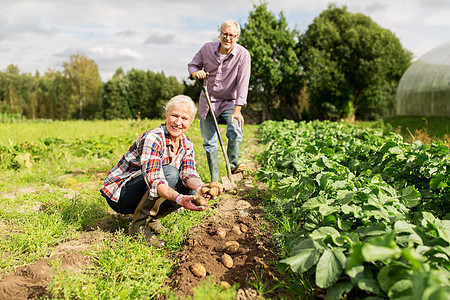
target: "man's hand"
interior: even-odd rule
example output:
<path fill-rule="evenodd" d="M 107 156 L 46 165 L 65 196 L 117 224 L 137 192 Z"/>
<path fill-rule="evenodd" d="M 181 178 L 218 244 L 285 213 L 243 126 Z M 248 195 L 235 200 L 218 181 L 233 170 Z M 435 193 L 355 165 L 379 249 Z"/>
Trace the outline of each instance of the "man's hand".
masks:
<path fill-rule="evenodd" d="M 204 71 L 205 70 L 198 70 L 200 71 L 193 72 L 191 75 L 191 76 L 194 80 L 197 79 L 202 79 L 206 78 L 209 73 Z"/>
<path fill-rule="evenodd" d="M 233 122 L 233 120 L 237 120 L 239 127 L 243 127 L 244 125 L 244 118 L 241 112 L 242 107 L 236 104 L 232 115 L 231 116 L 230 121 Z"/>
<path fill-rule="evenodd" d="M 208 208 L 208 206 L 196 206 L 192 201 L 194 198 L 194 196 L 186 195 L 179 194 L 175 199 L 176 203 L 187 209 L 194 211 L 202 211 Z"/>

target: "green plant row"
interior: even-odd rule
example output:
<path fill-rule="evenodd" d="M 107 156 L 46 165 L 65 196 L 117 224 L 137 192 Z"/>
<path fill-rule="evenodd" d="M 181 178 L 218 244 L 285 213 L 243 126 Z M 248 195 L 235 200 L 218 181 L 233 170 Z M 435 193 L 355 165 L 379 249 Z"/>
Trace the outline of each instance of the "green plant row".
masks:
<path fill-rule="evenodd" d="M 262 159 L 264 166 L 258 173 L 258 178 L 266 182 L 274 195 L 268 202 L 268 209 L 275 219 L 288 220 L 289 226 L 276 237 L 285 248 L 287 256 L 279 262 L 279 270 L 310 274 L 319 288 L 326 289 L 326 299 L 335 299 L 371 296 L 375 299 L 450 299 L 450 214 L 448 202 L 450 198 L 450 151 L 444 144 L 423 145 L 419 142 L 412 144 L 405 143 L 400 136 L 393 134 L 384 137 L 382 132 L 374 129 L 360 129 L 345 123 L 321 122 L 317 121 L 296 123 L 291 121 L 278 122 L 266 121 L 260 128 L 261 137 L 266 146 Z"/>

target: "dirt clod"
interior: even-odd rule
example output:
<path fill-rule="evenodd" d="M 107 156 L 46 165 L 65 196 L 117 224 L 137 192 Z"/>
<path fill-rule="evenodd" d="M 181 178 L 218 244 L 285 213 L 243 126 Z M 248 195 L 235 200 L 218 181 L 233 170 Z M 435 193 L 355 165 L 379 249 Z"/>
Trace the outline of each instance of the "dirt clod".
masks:
<path fill-rule="evenodd" d="M 222 238 L 225 238 L 227 234 L 226 230 L 223 228 L 218 228 L 216 233 L 217 233 L 218 236 Z"/>

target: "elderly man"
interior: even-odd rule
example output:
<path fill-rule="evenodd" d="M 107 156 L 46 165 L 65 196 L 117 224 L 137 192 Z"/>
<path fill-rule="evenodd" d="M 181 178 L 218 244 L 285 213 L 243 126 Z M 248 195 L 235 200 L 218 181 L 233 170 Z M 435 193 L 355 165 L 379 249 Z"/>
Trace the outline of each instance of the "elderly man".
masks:
<path fill-rule="evenodd" d="M 247 98 L 251 66 L 251 58 L 249 52 L 242 46 L 237 43 L 240 36 L 240 27 L 238 23 L 232 20 L 228 20 L 221 25 L 220 34 L 220 42 L 210 42 L 203 45 L 188 65 L 190 78 L 199 80 L 208 77 L 208 89 L 215 114 L 218 118 L 222 117 L 227 123 L 226 135 L 228 139 L 227 153 L 230 161 L 230 166 L 233 173 L 245 171 L 245 165 L 239 162 L 239 157 L 243 134 L 244 119 L 241 113 L 242 106 L 247 105 Z M 213 120 L 203 91 L 199 100 L 199 109 L 201 133 L 204 141 L 203 146 L 206 152 L 212 181 L 220 181 L 217 135 Z"/>

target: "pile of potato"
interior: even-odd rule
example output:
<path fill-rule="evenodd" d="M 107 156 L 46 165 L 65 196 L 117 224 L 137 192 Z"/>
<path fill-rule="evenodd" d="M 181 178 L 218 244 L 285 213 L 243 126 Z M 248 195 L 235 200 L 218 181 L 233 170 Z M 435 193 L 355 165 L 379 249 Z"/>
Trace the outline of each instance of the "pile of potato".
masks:
<path fill-rule="evenodd" d="M 231 256 L 230 255 L 238 253 L 240 250 L 240 244 L 236 241 L 229 241 L 224 244 L 223 248 L 219 249 L 215 249 L 221 252 L 223 251 L 224 252 L 222 256 L 221 255 L 221 260 L 224 266 L 228 268 L 232 268 L 233 266 L 233 260 Z M 190 268 L 191 272 L 197 277 L 205 277 L 206 275 L 206 270 L 204 266 L 200 263 L 195 263 L 190 266 Z"/>
<path fill-rule="evenodd" d="M 215 250 L 218 252 L 223 252 L 220 258 L 223 265 L 227 268 L 233 268 L 234 264 L 233 260 L 232 255 L 239 253 L 241 250 L 240 245 L 237 241 L 231 240 L 233 241 L 228 241 L 218 247 L 216 246 Z M 190 270 L 195 276 L 200 278 L 206 276 L 207 272 L 204 266 L 200 263 L 195 263 L 190 266 Z M 237 225 L 237 224 L 232 227 L 231 231 L 236 234 L 248 233 L 248 227 L 244 224 Z M 227 230 L 223 228 L 218 228 L 216 231 L 216 235 L 220 237 L 221 239 L 225 239 L 227 235 Z M 225 288 L 229 288 L 232 286 L 227 282 L 223 281 L 219 284 Z"/>
<path fill-rule="evenodd" d="M 219 182 L 210 182 L 212 183 L 206 184 L 202 187 L 201 192 L 203 194 L 208 194 L 213 197 L 218 196 L 220 192 L 220 190 L 223 190 L 223 185 Z"/>
<path fill-rule="evenodd" d="M 223 189 L 223 185 L 219 182 L 210 182 L 212 183 L 205 184 L 201 189 L 201 193 L 210 195 L 211 197 L 215 197 L 219 195 L 221 189 L 222 191 Z M 203 197 L 199 195 L 196 195 L 193 201 L 194 204 L 198 206 L 202 206 L 207 205 L 207 200 Z"/>

